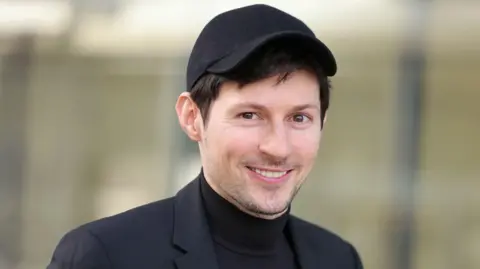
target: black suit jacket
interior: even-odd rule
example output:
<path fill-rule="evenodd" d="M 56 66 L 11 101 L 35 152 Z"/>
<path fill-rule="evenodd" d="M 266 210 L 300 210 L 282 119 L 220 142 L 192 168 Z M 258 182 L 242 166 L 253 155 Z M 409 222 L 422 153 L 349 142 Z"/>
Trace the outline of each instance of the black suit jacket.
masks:
<path fill-rule="evenodd" d="M 60 241 L 54 252 L 50 263 L 46 269 L 182 269 L 219 269 L 216 261 L 216 257 L 203 206 L 200 191 L 200 182 L 198 177 L 177 193 L 174 197 L 142 206 L 117 215 L 98 220 L 81 226 L 67 233 Z M 321 228 L 292 216 L 287 225 L 290 232 L 296 257 L 302 269 L 363 269 L 359 256 L 353 246 L 335 235 Z"/>

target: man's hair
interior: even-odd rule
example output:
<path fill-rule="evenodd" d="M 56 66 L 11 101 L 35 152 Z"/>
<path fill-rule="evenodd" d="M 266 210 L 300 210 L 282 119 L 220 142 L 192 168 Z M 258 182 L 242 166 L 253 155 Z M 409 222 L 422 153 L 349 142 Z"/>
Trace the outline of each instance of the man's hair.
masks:
<path fill-rule="evenodd" d="M 329 78 L 325 76 L 321 67 L 309 50 L 289 40 L 282 40 L 267 45 L 255 52 L 231 71 L 220 75 L 208 73 L 202 76 L 195 84 L 190 92 L 192 99 L 199 108 L 205 125 L 207 125 L 210 109 L 213 103 L 219 95 L 220 90 L 222 83 L 229 81 L 233 81 L 242 86 L 259 80 L 274 76 L 278 76 L 278 84 L 289 78 L 290 74 L 298 70 L 305 70 L 315 74 L 319 83 L 321 111 L 321 125 L 323 129 L 323 123 L 329 104 L 331 85 Z"/>

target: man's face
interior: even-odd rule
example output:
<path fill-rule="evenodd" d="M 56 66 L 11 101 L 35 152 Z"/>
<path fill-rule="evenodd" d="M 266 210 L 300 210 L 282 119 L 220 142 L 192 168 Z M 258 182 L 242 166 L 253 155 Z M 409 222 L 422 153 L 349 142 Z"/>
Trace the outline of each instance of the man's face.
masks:
<path fill-rule="evenodd" d="M 245 212 L 266 218 L 272 218 L 285 211 L 314 165 L 321 136 L 321 121 L 318 82 L 314 75 L 305 71 L 298 71 L 291 74 L 286 81 L 278 83 L 278 77 L 271 77 L 239 88 L 238 83 L 228 82 L 223 84 L 218 97 L 212 104 L 207 125 L 201 131 L 198 139 L 204 172 L 207 180 L 215 191 Z"/>

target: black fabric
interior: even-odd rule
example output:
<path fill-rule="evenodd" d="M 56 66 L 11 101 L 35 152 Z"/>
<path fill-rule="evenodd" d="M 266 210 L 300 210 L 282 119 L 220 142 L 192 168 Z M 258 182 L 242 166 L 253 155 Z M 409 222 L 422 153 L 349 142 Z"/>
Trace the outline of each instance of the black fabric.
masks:
<path fill-rule="evenodd" d="M 220 269 L 215 249 L 202 200 L 200 188 L 200 179 L 196 178 L 173 197 L 138 207 L 122 213 L 88 223 L 72 230 L 64 236 L 56 247 L 47 269 L 200 269 Z M 363 268 L 358 254 L 353 246 L 336 235 L 324 229 L 290 215 L 286 226 L 299 267 L 303 269 L 359 269 Z"/>
<path fill-rule="evenodd" d="M 337 70 L 336 60 L 328 47 L 316 37 L 312 30 L 303 22 L 297 18 L 276 8 L 262 4 L 257 4 L 231 10 L 218 15 L 208 22 L 201 32 L 194 45 L 189 58 L 187 69 L 187 89 L 190 91 L 199 78 L 207 72 L 214 73 L 223 73 L 232 69 L 258 49 L 271 41 L 286 38 L 308 49 L 313 53 L 327 76 L 334 76 Z"/>
<path fill-rule="evenodd" d="M 214 242 L 214 246 L 219 266 L 222 269 L 238 269 L 249 268 L 253 269 L 257 268 L 266 269 L 292 269 L 297 268 L 294 255 L 291 247 L 287 239 L 285 228 L 289 217 L 289 211 L 278 218 L 271 220 L 256 218 L 241 211 L 214 191 L 201 174 L 201 189 L 210 229 Z"/>

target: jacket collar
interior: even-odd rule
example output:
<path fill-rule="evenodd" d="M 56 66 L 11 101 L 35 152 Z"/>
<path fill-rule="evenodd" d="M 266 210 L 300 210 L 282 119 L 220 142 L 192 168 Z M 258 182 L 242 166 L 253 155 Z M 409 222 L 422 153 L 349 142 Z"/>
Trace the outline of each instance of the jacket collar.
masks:
<path fill-rule="evenodd" d="M 292 247 L 294 251 L 296 260 L 299 265 L 300 269 L 309 269 L 330 268 L 329 264 L 325 264 L 324 257 L 322 258 L 319 254 L 323 252 L 322 250 L 318 248 L 318 243 L 311 236 L 310 230 L 308 226 L 301 220 L 291 215 L 287 225 L 287 228 L 289 232 L 290 240 Z"/>
<path fill-rule="evenodd" d="M 191 269 L 204 268 L 219 269 L 216 259 L 213 242 L 209 229 L 204 208 L 200 190 L 200 181 L 198 177 L 181 190 L 177 194 L 175 198 L 174 211 L 174 222 L 173 241 L 174 245 L 183 250 L 186 253 L 174 260 L 179 269 Z"/>
<path fill-rule="evenodd" d="M 200 268 L 219 269 L 216 258 L 213 241 L 211 236 L 201 195 L 200 188 L 200 179 L 197 177 L 178 192 L 175 198 L 174 213 L 174 222 L 173 241 L 174 245 L 186 253 L 174 260 L 179 269 L 196 269 Z M 301 269 L 310 269 L 323 268 L 322 261 L 317 254 L 319 250 L 309 237 L 308 228 L 303 226 L 303 222 L 295 217 L 291 216 L 288 222 L 287 227 L 290 233 L 292 246 L 298 263 Z"/>

